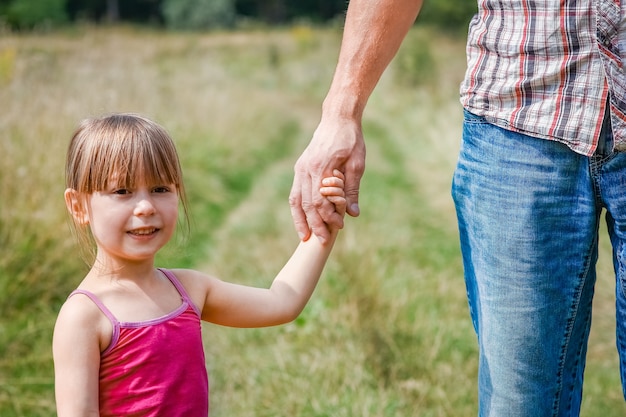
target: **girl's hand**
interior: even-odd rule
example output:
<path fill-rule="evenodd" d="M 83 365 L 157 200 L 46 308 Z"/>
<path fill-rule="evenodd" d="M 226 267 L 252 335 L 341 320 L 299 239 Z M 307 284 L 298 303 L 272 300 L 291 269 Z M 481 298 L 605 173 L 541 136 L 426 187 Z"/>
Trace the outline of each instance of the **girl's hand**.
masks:
<path fill-rule="evenodd" d="M 346 212 L 347 204 L 344 187 L 345 185 L 345 177 L 341 171 L 334 169 L 332 177 L 327 177 L 322 179 L 322 186 L 319 193 L 335 206 L 335 212 L 339 214 L 343 218 Z"/>

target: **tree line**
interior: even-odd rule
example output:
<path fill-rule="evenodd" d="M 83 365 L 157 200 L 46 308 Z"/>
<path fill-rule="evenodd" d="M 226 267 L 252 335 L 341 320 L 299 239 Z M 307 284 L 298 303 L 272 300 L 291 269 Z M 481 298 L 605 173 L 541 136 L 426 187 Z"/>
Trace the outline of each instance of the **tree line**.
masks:
<path fill-rule="evenodd" d="M 342 19 L 349 0 L 0 0 L 0 25 L 13 30 L 27 30 L 60 26 L 80 22 L 107 23 L 125 22 L 191 30 L 209 30 L 217 28 L 235 28 L 239 22 L 246 20 L 267 24 L 287 24 L 303 20 L 313 23 L 327 23 L 336 19 Z M 476 0 L 426 0 L 419 20 L 447 29 L 461 30 L 476 10 Z"/>

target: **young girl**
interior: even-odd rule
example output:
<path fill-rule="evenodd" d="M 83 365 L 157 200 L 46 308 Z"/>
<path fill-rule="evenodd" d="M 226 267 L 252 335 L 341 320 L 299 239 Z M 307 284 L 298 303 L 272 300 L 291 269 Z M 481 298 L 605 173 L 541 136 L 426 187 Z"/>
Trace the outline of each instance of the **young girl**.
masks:
<path fill-rule="evenodd" d="M 337 230 L 331 230 L 332 240 L 323 246 L 316 238 L 301 243 L 267 290 L 228 283 L 194 270 L 154 268 L 154 256 L 171 238 L 177 225 L 179 202 L 187 213 L 181 170 L 174 144 L 166 131 L 154 122 L 133 114 L 116 114 L 83 122 L 73 136 L 67 154 L 65 200 L 80 240 L 95 242 L 95 260 L 87 275 L 61 308 L 55 327 L 53 342 L 57 410 L 59 416 L 208 416 L 208 383 L 202 344 L 200 320 L 233 327 L 258 327 L 275 325 L 291 321 L 299 315 L 313 292 L 332 247 Z M 346 213 L 342 174 L 336 170 L 333 177 L 323 179 L 321 193 L 335 205 L 340 216 Z"/>

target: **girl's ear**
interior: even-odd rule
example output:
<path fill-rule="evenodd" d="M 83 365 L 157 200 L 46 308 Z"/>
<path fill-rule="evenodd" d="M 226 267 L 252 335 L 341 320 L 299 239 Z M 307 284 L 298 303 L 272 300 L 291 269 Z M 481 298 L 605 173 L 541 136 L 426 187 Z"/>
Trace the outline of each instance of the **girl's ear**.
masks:
<path fill-rule="evenodd" d="M 83 226 L 89 224 L 89 220 L 88 211 L 86 205 L 86 201 L 84 197 L 77 191 L 73 189 L 70 188 L 66 189 L 64 194 L 66 206 L 68 210 L 77 224 Z"/>

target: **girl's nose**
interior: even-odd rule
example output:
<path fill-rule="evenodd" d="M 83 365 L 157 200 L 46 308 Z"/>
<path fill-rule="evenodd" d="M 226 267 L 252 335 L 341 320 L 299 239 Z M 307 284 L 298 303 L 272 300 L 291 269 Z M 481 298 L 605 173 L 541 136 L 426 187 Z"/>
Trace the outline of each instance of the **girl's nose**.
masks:
<path fill-rule="evenodd" d="M 146 196 L 141 196 L 138 200 L 135 206 L 134 214 L 138 216 L 146 216 L 151 215 L 155 213 L 155 208 L 153 203 L 151 199 Z"/>

